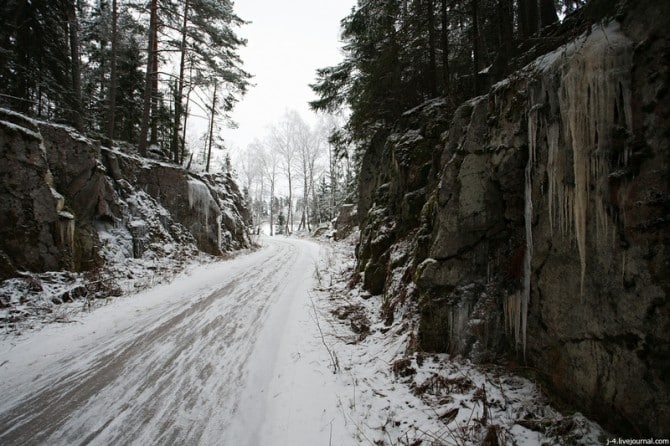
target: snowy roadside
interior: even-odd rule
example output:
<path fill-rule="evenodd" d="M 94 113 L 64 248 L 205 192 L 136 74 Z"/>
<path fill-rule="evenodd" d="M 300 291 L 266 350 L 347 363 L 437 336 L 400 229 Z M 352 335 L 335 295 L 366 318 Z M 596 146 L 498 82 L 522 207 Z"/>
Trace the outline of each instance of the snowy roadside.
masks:
<path fill-rule="evenodd" d="M 371 296 L 350 280 L 353 269 L 353 238 L 344 241 L 322 245 L 322 255 L 315 275 L 319 285 L 312 295 L 312 321 L 318 315 L 318 327 L 312 327 L 312 348 L 317 348 L 313 362 L 319 361 L 322 376 L 329 375 L 328 384 L 336 401 L 338 411 L 330 420 L 320 417 L 324 433 L 318 444 L 341 445 L 361 444 L 374 445 L 477 445 L 606 444 L 606 434 L 599 426 L 578 413 L 563 415 L 551 406 L 536 384 L 496 366 L 478 367 L 466 361 L 441 354 L 408 353 L 413 342 L 415 319 L 410 316 L 397 317 L 390 326 L 381 317 L 382 296 Z"/>
<path fill-rule="evenodd" d="M 109 304 L 112 299 L 130 296 L 171 282 L 182 273 L 219 262 L 223 259 L 199 251 L 194 245 L 166 244 L 160 247 L 160 256 L 150 250 L 141 258 L 133 258 L 130 254 L 123 255 L 122 249 L 127 243 L 123 242 L 121 231 L 100 231 L 103 244 L 102 254 L 107 260 L 104 267 L 89 272 L 79 273 L 60 271 L 41 273 L 24 272 L 18 277 L 0 282 L 0 339 L 6 337 L 10 338 L 41 329 L 45 326 L 54 323 L 67 324 L 76 322 L 87 313 Z M 226 255 L 224 259 L 229 259 L 251 252 L 253 248 L 240 250 Z"/>
<path fill-rule="evenodd" d="M 75 323 L 83 314 L 108 304 L 112 298 L 131 295 L 169 282 L 181 272 L 190 268 L 211 263 L 217 259 L 205 254 L 179 252 L 177 255 L 164 258 L 146 259 L 125 258 L 102 269 L 86 273 L 76 273 L 65 271 L 41 273 L 22 273 L 20 277 L 6 280 L 0 283 L 0 336 L 14 336 L 41 329 L 49 323 Z"/>

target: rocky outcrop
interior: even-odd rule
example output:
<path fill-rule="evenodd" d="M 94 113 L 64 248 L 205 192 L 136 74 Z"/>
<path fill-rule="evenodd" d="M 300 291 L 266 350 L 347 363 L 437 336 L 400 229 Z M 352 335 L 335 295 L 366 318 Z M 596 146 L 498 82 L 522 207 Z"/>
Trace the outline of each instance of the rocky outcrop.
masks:
<path fill-rule="evenodd" d="M 63 210 L 63 197 L 54 188 L 53 179 L 46 160 L 46 155 L 39 129 L 31 122 L 23 120 L 20 116 L 7 115 L 2 114 L 0 118 L 0 147 L 2 158 L 0 165 L 0 192 L 3 198 L 0 204 L 0 278 L 11 277 L 17 269 L 26 270 L 57 270 L 64 266 L 69 241 L 67 235 L 60 228 L 69 224 L 69 216 L 60 214 Z"/>
<path fill-rule="evenodd" d="M 249 218 L 242 195 L 229 174 L 209 175 L 198 175 L 190 173 L 179 167 L 156 161 L 151 161 L 128 155 L 117 150 L 103 149 L 103 160 L 111 176 L 115 181 L 124 180 L 145 192 L 159 202 L 175 221 L 186 227 L 196 240 L 199 249 L 214 255 L 218 255 L 226 251 L 250 246 L 249 236 L 246 227 L 249 222 Z"/>
<path fill-rule="evenodd" d="M 344 240 L 351 234 L 358 225 L 358 218 L 356 205 L 349 203 L 345 203 L 340 206 L 337 217 L 333 220 L 334 238 L 336 240 Z"/>
<path fill-rule="evenodd" d="M 635 6 L 613 23 L 594 25 L 590 31 L 573 42 L 538 59 L 508 79 L 495 85 L 488 94 L 469 101 L 450 114 L 445 108 L 437 119 L 425 115 L 436 103 L 429 103 L 410 113 L 418 119 L 400 123 L 393 133 L 373 141 L 361 170 L 367 183 L 361 187 L 361 238 L 357 253 L 366 288 L 374 293 L 384 293 L 392 316 L 395 302 L 415 296 L 420 316 L 418 339 L 420 349 L 462 354 L 480 361 L 494 361 L 507 354 L 535 368 L 554 395 L 595 417 L 615 433 L 670 436 L 670 310 L 668 302 L 670 287 L 670 160 L 667 148 L 670 144 L 668 101 L 670 39 L 665 31 L 670 11 L 649 13 L 650 2 L 634 2 Z M 411 241 L 411 253 L 400 257 L 397 247 Z M 413 281 L 399 286 L 398 276 Z"/>
<path fill-rule="evenodd" d="M 101 266 L 103 262 L 125 257 L 137 258 L 175 255 L 175 251 L 199 249 L 214 255 L 251 245 L 247 231 L 248 216 L 241 193 L 229 175 L 196 175 L 176 166 L 141 158 L 118 149 L 101 148 L 99 144 L 76 133 L 70 128 L 29 119 L 7 110 L 0 110 L 0 192 L 4 198 L 0 205 L 0 279 L 11 277 L 18 271 L 42 272 L 56 270 L 87 271 Z"/>

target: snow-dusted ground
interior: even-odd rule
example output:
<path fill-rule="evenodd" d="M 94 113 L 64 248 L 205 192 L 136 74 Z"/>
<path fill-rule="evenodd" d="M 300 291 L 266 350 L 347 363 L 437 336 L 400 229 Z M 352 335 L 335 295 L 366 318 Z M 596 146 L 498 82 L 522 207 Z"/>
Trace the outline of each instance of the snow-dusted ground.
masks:
<path fill-rule="evenodd" d="M 292 318 L 293 305 L 309 289 L 319 246 L 312 243 L 277 240 L 267 241 L 267 248 L 232 260 L 200 267 L 180 276 L 169 285 L 159 286 L 130 298 L 119 298 L 89 314 L 81 314 L 78 323 L 52 326 L 17 337 L 4 337 L 0 349 L 0 444 L 180 444 L 252 444 L 263 419 L 264 390 L 272 376 L 275 358 L 281 346 L 284 329 Z"/>
<path fill-rule="evenodd" d="M 494 434 L 502 444 L 579 443 L 596 445 L 603 431 L 578 414 L 564 417 L 548 406 L 532 382 L 492 369 L 484 371 L 441 355 L 404 354 L 412 335 L 411 318 L 399 318 L 392 326 L 385 326 L 379 317 L 380 297 L 370 297 L 347 283 L 352 267 L 351 242 L 329 244 L 279 237 L 261 239 L 263 249 L 227 261 L 191 268 L 171 282 L 133 296 L 119 298 L 92 312 L 79 314 L 70 325 L 48 325 L 43 329 L 0 339 L 0 444 L 99 445 L 122 444 L 147 445 L 451 445 L 478 444 Z"/>

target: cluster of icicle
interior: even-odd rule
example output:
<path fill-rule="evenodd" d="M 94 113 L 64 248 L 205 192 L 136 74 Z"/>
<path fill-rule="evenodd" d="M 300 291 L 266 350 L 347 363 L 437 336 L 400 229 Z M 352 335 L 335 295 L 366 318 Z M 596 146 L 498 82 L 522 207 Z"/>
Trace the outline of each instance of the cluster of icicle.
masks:
<path fill-rule="evenodd" d="M 70 254 L 74 253 L 75 221 L 74 215 L 71 213 L 64 210 L 65 202 L 65 197 L 51 187 L 51 193 L 56 202 L 56 211 L 59 217 L 57 223 L 58 232 L 60 245 L 65 247 L 69 250 Z M 51 186 L 53 181 L 50 170 L 47 174 L 47 183 Z"/>
<path fill-rule="evenodd" d="M 210 191 L 206 184 L 198 180 L 192 179 L 188 181 L 188 197 L 189 207 L 205 217 L 205 224 L 209 225 L 209 212 L 213 199 Z"/>
<path fill-rule="evenodd" d="M 190 179 L 188 182 L 188 195 L 189 207 L 194 210 L 200 215 L 204 216 L 205 222 L 204 224 L 206 228 L 209 228 L 210 209 L 215 209 L 216 218 L 216 223 L 217 233 L 216 237 L 218 246 L 221 247 L 221 240 L 222 236 L 221 231 L 221 214 L 217 211 L 220 209 L 211 192 L 208 186 L 201 181 L 194 179 Z"/>
<path fill-rule="evenodd" d="M 632 130 L 630 77 L 632 62 L 632 46 L 615 21 L 606 26 L 595 25 L 590 33 L 535 62 L 531 67 L 539 76 L 539 85 L 529 91 L 528 132 L 528 160 L 525 172 L 525 249 L 522 293 L 510 296 L 504 307 L 507 329 L 514 332 L 517 345 L 521 344 L 525 356 L 527 315 L 531 291 L 531 268 L 533 248 L 533 177 L 543 178 L 545 172 L 537 172 L 537 150 L 547 148 L 546 174 L 548 179 L 548 216 L 552 234 L 557 232 L 576 241 L 580 262 L 580 287 L 582 294 L 587 266 L 587 224 L 594 224 L 597 236 L 608 234 L 608 217 L 605 204 L 608 193 L 608 176 L 610 172 L 610 153 L 616 127 Z M 622 167 L 628 163 L 629 153 L 625 152 L 620 155 L 618 162 Z"/>

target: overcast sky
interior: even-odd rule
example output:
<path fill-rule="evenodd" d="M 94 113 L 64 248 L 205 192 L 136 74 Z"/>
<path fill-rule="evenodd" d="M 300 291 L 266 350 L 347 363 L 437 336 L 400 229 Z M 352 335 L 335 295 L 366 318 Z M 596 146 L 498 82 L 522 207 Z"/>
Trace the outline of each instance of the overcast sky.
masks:
<path fill-rule="evenodd" d="M 238 129 L 222 129 L 224 144 L 234 149 L 245 149 L 257 136 L 260 140 L 265 134 L 268 126 L 279 121 L 287 109 L 295 109 L 309 122 L 314 122 L 315 117 L 309 110 L 307 102 L 315 98 L 308 84 L 315 81 L 315 69 L 336 64 L 342 60 L 339 26 L 341 19 L 349 13 L 357 0 L 293 0 L 283 1 L 261 0 L 238 0 L 235 4 L 235 10 L 242 19 L 253 22 L 239 29 L 239 35 L 249 40 L 247 45 L 240 52 L 246 70 L 255 75 L 251 83 L 255 85 L 235 108 L 233 118 L 239 125 Z"/>

